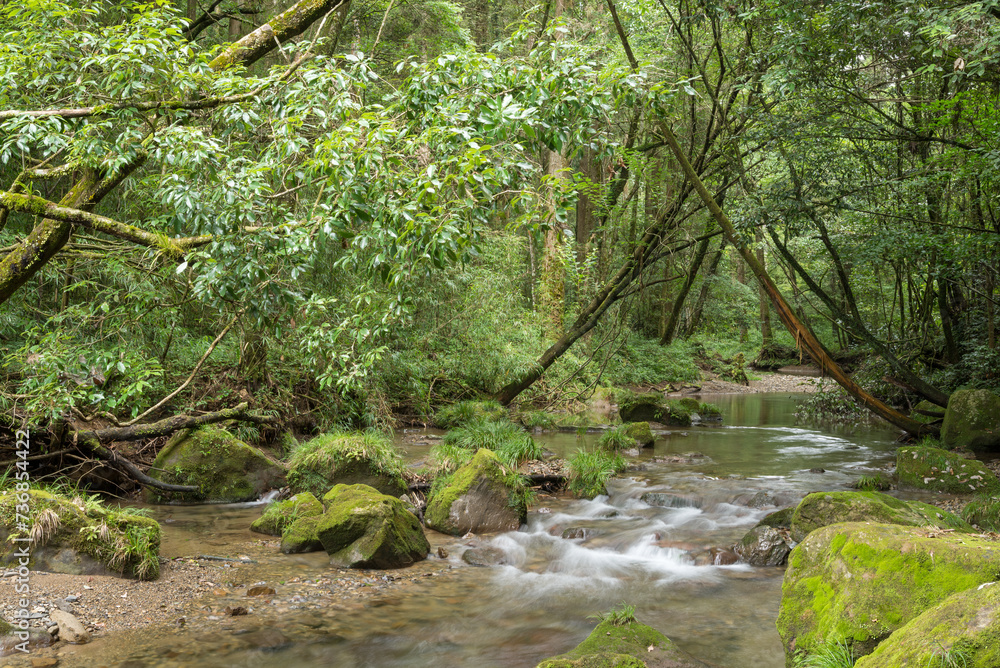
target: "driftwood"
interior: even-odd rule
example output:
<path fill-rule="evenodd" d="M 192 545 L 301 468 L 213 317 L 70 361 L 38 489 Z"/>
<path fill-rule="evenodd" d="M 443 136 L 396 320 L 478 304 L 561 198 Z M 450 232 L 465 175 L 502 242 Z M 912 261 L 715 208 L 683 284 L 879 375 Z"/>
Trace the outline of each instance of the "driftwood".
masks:
<path fill-rule="evenodd" d="M 101 441 L 133 441 L 169 435 L 179 430 L 229 420 L 247 421 L 262 424 L 277 424 L 278 418 L 274 416 L 267 416 L 247 411 L 249 405 L 245 402 L 232 408 L 196 416 L 183 415 L 175 416 L 152 423 L 74 432 L 74 439 L 78 445 L 95 457 L 107 462 L 120 471 L 145 486 L 171 492 L 195 492 L 199 489 L 194 486 L 172 485 L 148 476 L 124 456 L 118 454 L 104 445 Z"/>

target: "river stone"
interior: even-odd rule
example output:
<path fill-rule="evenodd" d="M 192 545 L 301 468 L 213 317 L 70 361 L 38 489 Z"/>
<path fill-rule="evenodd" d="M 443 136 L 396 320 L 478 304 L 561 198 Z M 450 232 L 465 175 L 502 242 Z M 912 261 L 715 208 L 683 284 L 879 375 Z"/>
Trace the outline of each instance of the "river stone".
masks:
<path fill-rule="evenodd" d="M 318 529 L 322 514 L 298 518 L 287 527 L 282 534 L 280 551 L 285 554 L 295 554 L 320 551 L 324 549 L 318 535 Z"/>
<path fill-rule="evenodd" d="M 493 546 L 484 546 L 467 549 L 462 555 L 462 560 L 466 563 L 473 566 L 495 566 L 508 564 L 507 555 L 503 550 Z"/>
<path fill-rule="evenodd" d="M 996 579 L 1000 542 L 965 533 L 951 533 L 933 528 L 854 522 L 825 526 L 813 532 L 790 553 L 782 587 L 782 599 L 777 625 L 789 662 L 797 651 L 808 652 L 826 639 L 846 639 L 851 642 L 856 656 L 868 654 L 891 633 L 953 594 Z"/>
<path fill-rule="evenodd" d="M 59 639 L 74 644 L 84 644 L 90 641 L 91 637 L 90 634 L 83 625 L 73 614 L 61 610 L 55 609 L 50 611 L 49 618 L 59 627 Z"/>
<path fill-rule="evenodd" d="M 759 521 L 757 526 L 765 526 L 784 529 L 791 529 L 791 524 L 795 509 L 794 507 L 789 507 L 768 514 Z"/>
<path fill-rule="evenodd" d="M 536 668 L 593 668 L 606 666 L 612 668 L 708 668 L 708 666 L 677 647 L 672 641 L 660 632 L 633 619 L 630 623 L 616 625 L 609 620 L 602 621 L 583 642 L 569 652 L 542 661 Z"/>
<path fill-rule="evenodd" d="M 432 488 L 425 512 L 425 522 L 428 527 L 447 534 L 460 535 L 470 532 L 479 533 L 517 530 L 526 519 L 527 511 L 524 496 L 525 487 L 524 478 L 506 470 L 494 452 L 481 448 L 469 462 L 461 467 L 439 489 Z"/>
<path fill-rule="evenodd" d="M 653 447 L 655 440 L 648 422 L 633 422 L 625 425 L 625 434 L 636 441 L 642 447 Z"/>
<path fill-rule="evenodd" d="M 973 530 L 971 526 L 955 514 L 928 504 L 912 501 L 903 501 L 879 492 L 845 491 L 841 492 L 817 492 L 806 496 L 795 509 L 791 521 L 791 538 L 796 542 L 801 542 L 812 530 L 835 523 L 864 521 L 911 526 L 922 526 L 929 525 L 966 532 Z"/>
<path fill-rule="evenodd" d="M 696 499 L 665 493 L 655 492 L 646 492 L 640 496 L 640 501 L 648 505 L 653 506 L 671 508 L 687 508 L 691 507 L 696 508 L 700 507 L 700 502 Z"/>
<path fill-rule="evenodd" d="M 873 653 L 858 660 L 854 668 L 896 668 L 900 666 L 946 666 L 991 667 L 1000 666 L 1000 592 L 1000 583 L 992 582 L 954 594 L 938 605 L 924 612 L 896 631 L 877 647 Z M 961 653 L 963 661 L 949 664 L 942 660 L 945 653 L 953 649 Z"/>
<path fill-rule="evenodd" d="M 982 493 L 995 494 L 1000 492 L 1000 479 L 979 460 L 964 458 L 957 453 L 927 446 L 914 446 L 897 449 L 897 478 L 901 487 L 924 489 L 950 493 Z"/>
<path fill-rule="evenodd" d="M 322 498 L 327 511 L 318 519 L 317 534 L 323 547 L 331 556 L 331 564 L 339 567 L 388 569 L 408 566 L 427 557 L 430 547 L 417 518 L 407 510 L 398 498 L 380 493 L 374 487 L 359 485 L 336 485 Z"/>
<path fill-rule="evenodd" d="M 19 494 L 27 494 L 29 526 L 49 526 L 48 530 L 30 550 L 29 567 L 34 570 L 75 575 L 103 575 L 156 579 L 159 574 L 160 525 L 153 519 L 86 503 L 80 498 L 70 499 L 40 490 L 17 493 L 10 489 L 0 493 L 0 565 L 18 566 L 19 557 L 16 553 L 23 544 L 9 540 L 17 530 L 16 508 Z"/>
<path fill-rule="evenodd" d="M 193 429 L 176 432 L 159 453 L 150 469 L 149 475 L 170 484 L 195 486 L 199 489 L 196 493 L 176 494 L 147 488 L 147 496 L 153 502 L 176 500 L 195 502 L 230 503 L 255 500 L 268 490 L 285 485 L 285 472 L 282 465 L 271 460 L 259 450 L 245 443 L 221 428 L 210 424 Z"/>
<path fill-rule="evenodd" d="M 27 647 L 29 651 L 36 648 L 50 646 L 54 641 L 53 636 L 44 630 L 33 628 L 27 629 L 28 636 L 26 640 L 17 635 L 18 629 L 0 617 L 0 657 L 17 654 L 23 654 L 17 646 L 25 647 L 23 643 L 27 642 Z M 20 633 L 24 633 L 23 629 Z"/>
<path fill-rule="evenodd" d="M 297 519 L 322 515 L 324 511 L 322 503 L 310 492 L 302 492 L 291 497 L 291 498 L 268 505 L 263 515 L 253 522 L 250 527 L 251 531 L 272 536 L 280 536 Z"/>
<path fill-rule="evenodd" d="M 780 566 L 784 564 L 792 548 L 789 544 L 791 540 L 787 532 L 770 526 L 757 526 L 752 529 L 733 547 L 733 551 L 744 561 L 753 566 Z"/>
<path fill-rule="evenodd" d="M 656 422 L 672 426 L 690 426 L 693 409 L 689 406 L 685 406 L 681 400 L 666 400 L 660 393 L 650 393 L 640 394 L 623 392 L 619 399 L 619 415 L 623 422 Z"/>
<path fill-rule="evenodd" d="M 383 494 L 399 497 L 407 492 L 408 486 L 403 477 L 404 468 L 400 457 L 391 440 L 382 435 L 366 432 L 335 432 L 321 435 L 299 446 L 289 460 L 288 484 L 294 492 L 308 491 L 319 497 L 335 485 L 365 485 L 376 489 Z"/>
<path fill-rule="evenodd" d="M 950 396 L 941 430 L 941 440 L 945 447 L 950 449 L 965 448 L 992 450 L 1000 449 L 1000 397 L 987 390 L 958 390 Z"/>

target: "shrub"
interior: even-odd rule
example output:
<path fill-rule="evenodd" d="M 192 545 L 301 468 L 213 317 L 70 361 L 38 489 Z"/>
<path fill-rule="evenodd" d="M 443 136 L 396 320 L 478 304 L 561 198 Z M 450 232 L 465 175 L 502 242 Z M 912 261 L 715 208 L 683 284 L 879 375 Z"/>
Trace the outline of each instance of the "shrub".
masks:
<path fill-rule="evenodd" d="M 449 431 L 442 441 L 441 446 L 464 449 L 472 455 L 481 447 L 494 451 L 502 463 L 509 468 L 516 468 L 523 462 L 540 458 L 543 452 L 531 436 L 524 431 L 520 426 L 508 421 L 494 421 L 487 419 L 480 419 Z M 443 453 L 455 458 L 462 457 L 449 448 Z"/>
<path fill-rule="evenodd" d="M 462 401 L 440 409 L 435 415 L 434 422 L 439 428 L 448 429 L 463 426 L 471 422 L 482 420 L 499 421 L 507 419 L 507 410 L 500 403 L 493 401 Z"/>
<path fill-rule="evenodd" d="M 624 471 L 627 466 L 626 459 L 616 452 L 612 453 L 601 450 L 590 452 L 581 449 L 576 451 L 569 460 L 569 467 L 570 471 L 568 489 L 579 497 L 592 497 L 605 493 L 607 481 L 615 475 Z"/>
<path fill-rule="evenodd" d="M 629 435 L 628 430 L 628 425 L 619 425 L 609 430 L 602 434 L 597 443 L 598 449 L 605 451 L 617 451 L 630 449 L 636 447 L 636 439 Z"/>

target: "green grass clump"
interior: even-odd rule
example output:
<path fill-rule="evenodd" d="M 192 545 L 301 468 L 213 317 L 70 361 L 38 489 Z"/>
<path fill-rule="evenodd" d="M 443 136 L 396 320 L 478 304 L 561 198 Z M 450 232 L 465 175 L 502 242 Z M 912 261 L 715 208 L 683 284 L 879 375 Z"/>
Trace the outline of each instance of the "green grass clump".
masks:
<path fill-rule="evenodd" d="M 440 409 L 434 416 L 434 424 L 443 429 L 451 429 L 481 420 L 498 421 L 506 420 L 508 416 L 507 409 L 497 402 L 493 401 L 462 401 Z"/>
<path fill-rule="evenodd" d="M 873 475 L 863 475 L 854 483 L 853 488 L 864 491 L 884 491 L 892 488 L 892 481 L 886 476 L 881 473 L 877 473 Z"/>
<path fill-rule="evenodd" d="M 431 449 L 430 456 L 435 470 L 439 475 L 435 478 L 435 482 L 444 474 L 455 471 L 469 461 L 474 454 L 474 451 L 460 445 L 450 442 L 441 442 Z"/>
<path fill-rule="evenodd" d="M 978 496 L 961 510 L 961 518 L 985 531 L 1000 532 L 1000 498 L 989 496 Z"/>
<path fill-rule="evenodd" d="M 828 643 L 822 643 L 807 655 L 800 654 L 795 659 L 792 665 L 796 668 L 851 668 L 856 660 L 850 647 L 844 640 L 838 642 Z"/>
<path fill-rule="evenodd" d="M 601 622 L 607 622 L 616 627 L 622 627 L 637 621 L 635 615 L 635 606 L 626 604 L 625 602 L 621 602 L 606 613 L 598 613 L 589 617 L 597 619 Z"/>
<path fill-rule="evenodd" d="M 481 419 L 451 430 L 447 433 L 439 446 L 432 450 L 432 456 L 437 461 L 448 459 L 460 459 L 461 455 L 455 448 L 467 450 L 470 458 L 478 449 L 484 448 L 495 452 L 503 465 L 509 468 L 516 468 L 523 462 L 540 458 L 543 452 L 531 436 L 524 431 L 520 426 L 508 421 L 496 421 Z"/>
<path fill-rule="evenodd" d="M 556 426 L 556 422 L 552 415 L 543 411 L 528 411 L 520 414 L 518 419 L 523 426 L 528 429 L 554 429 Z"/>
<path fill-rule="evenodd" d="M 580 449 L 569 458 L 570 471 L 568 489 L 578 497 L 593 497 L 605 493 L 607 481 L 615 475 L 624 471 L 627 466 L 626 459 L 616 452 L 609 452 L 601 450 L 590 452 Z"/>
<path fill-rule="evenodd" d="M 598 449 L 605 451 L 613 452 L 630 449 L 636 447 L 636 439 L 629 435 L 628 430 L 628 425 L 619 425 L 602 434 L 597 443 Z"/>

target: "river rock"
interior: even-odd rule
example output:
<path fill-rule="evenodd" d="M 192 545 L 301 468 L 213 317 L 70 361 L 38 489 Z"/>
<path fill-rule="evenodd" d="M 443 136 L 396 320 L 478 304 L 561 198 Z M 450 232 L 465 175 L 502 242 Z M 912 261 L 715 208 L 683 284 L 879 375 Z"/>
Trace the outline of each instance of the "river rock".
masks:
<path fill-rule="evenodd" d="M 375 488 L 381 493 L 399 497 L 407 492 L 408 486 L 403 477 L 404 465 L 390 438 L 371 432 L 336 432 L 321 435 L 305 443 L 299 445 L 289 460 L 288 484 L 294 492 L 308 491 L 319 497 L 336 484 L 353 485 L 360 484 Z"/>
<path fill-rule="evenodd" d="M 753 566 L 779 566 L 784 565 L 794 544 L 787 531 L 768 526 L 757 526 L 752 529 L 733 547 L 733 551 L 744 561 Z"/>
<path fill-rule="evenodd" d="M 74 644 L 84 644 L 90 641 L 91 637 L 90 634 L 80 621 L 72 614 L 56 609 L 50 611 L 49 618 L 59 627 L 59 639 Z"/>
<path fill-rule="evenodd" d="M 1000 397 L 990 391 L 989 390 L 958 390 L 950 396 L 941 431 L 941 441 L 948 449 L 965 448 L 992 450 L 1000 449 Z"/>
<path fill-rule="evenodd" d="M 505 565 L 509 563 L 506 553 L 502 550 L 493 546 L 483 546 L 467 549 L 462 555 L 462 560 L 466 563 L 473 566 L 492 566 Z"/>
<path fill-rule="evenodd" d="M 525 485 L 524 478 L 505 469 L 494 452 L 481 448 L 468 463 L 458 469 L 443 486 L 432 490 L 425 513 L 425 522 L 427 526 L 443 533 L 461 535 L 470 532 L 478 533 L 517 530 L 526 519 Z"/>
<path fill-rule="evenodd" d="M 19 559 L 16 553 L 23 543 L 11 542 L 12 534 L 19 535 L 16 508 L 20 495 L 27 494 L 29 526 L 43 528 L 38 542 L 30 548 L 29 567 L 33 570 L 80 575 L 107 575 L 154 579 L 159 576 L 160 525 L 151 518 L 115 510 L 78 498 L 71 499 L 40 490 L 17 493 L 8 490 L 0 493 L 0 564 L 16 565 Z"/>
<path fill-rule="evenodd" d="M 259 450 L 240 440 L 223 429 L 212 424 L 176 432 L 158 454 L 150 470 L 150 476 L 171 484 L 196 486 L 198 492 L 183 494 L 165 493 L 148 487 L 146 494 L 150 501 L 157 502 L 179 499 L 192 502 L 231 503 L 255 500 L 268 490 L 285 486 L 285 471 L 281 464 L 271 460 Z"/>
<path fill-rule="evenodd" d="M 655 440 L 648 422 L 633 422 L 626 425 L 624 431 L 626 435 L 633 439 L 642 447 L 653 447 Z"/>
<path fill-rule="evenodd" d="M 430 547 L 417 518 L 405 508 L 398 498 L 380 493 L 372 487 L 359 485 L 336 485 L 322 498 L 327 511 L 318 519 L 317 534 L 323 547 L 331 556 L 331 564 L 342 567 L 391 569 L 407 566 L 428 556 Z"/>
<path fill-rule="evenodd" d="M 955 514 L 928 504 L 912 501 L 903 501 L 879 492 L 845 491 L 841 492 L 818 492 L 806 496 L 794 510 L 791 522 L 791 538 L 799 543 L 812 531 L 820 527 L 841 522 L 853 522 L 864 521 L 911 526 L 923 526 L 928 525 L 961 531 L 972 531 L 972 527 Z"/>
<path fill-rule="evenodd" d="M 708 668 L 708 666 L 677 647 L 671 640 L 658 631 L 633 619 L 629 622 L 617 625 L 610 620 L 602 621 L 584 641 L 571 651 L 542 661 L 536 668 L 583 668 L 603 666 L 622 668 Z"/>
<path fill-rule="evenodd" d="M 868 654 L 891 633 L 953 594 L 995 580 L 1000 552 L 1000 542 L 964 533 L 953 533 L 931 527 L 918 527 L 854 522 L 826 526 L 812 532 L 790 554 L 782 588 L 782 600 L 777 625 L 788 658 L 800 651 L 807 653 L 822 641 L 846 639 L 851 642 L 856 656 Z"/>
<path fill-rule="evenodd" d="M 642 394 L 622 392 L 618 399 L 619 415 L 623 422 L 656 422 L 672 426 L 690 426 L 692 421 L 691 417 L 693 409 L 677 400 L 668 400 L 658 393 L 648 393 Z"/>
<path fill-rule="evenodd" d="M 1000 479 L 979 460 L 964 458 L 958 453 L 931 447 L 915 446 L 897 449 L 897 478 L 901 487 L 928 489 L 942 492 L 963 494 L 980 493 L 995 494 L 1000 491 Z"/>
<path fill-rule="evenodd" d="M 923 400 L 914 406 L 910 414 L 910 418 L 920 423 L 927 424 L 941 422 L 945 414 L 945 409 L 927 400 Z"/>
<path fill-rule="evenodd" d="M 1000 666 L 1000 595 L 1000 583 L 992 582 L 954 594 L 938 605 L 924 612 L 893 633 L 870 654 L 858 660 L 854 668 L 896 668 L 900 666 Z M 953 660 L 950 664 L 944 660 L 950 654 Z"/>
<path fill-rule="evenodd" d="M 648 505 L 653 506 L 671 508 L 687 508 L 691 507 L 696 508 L 700 507 L 700 502 L 696 499 L 666 493 L 656 492 L 646 492 L 640 496 L 640 501 Z"/>
<path fill-rule="evenodd" d="M 324 549 L 318 534 L 318 530 L 322 515 L 312 515 L 299 518 L 286 527 L 282 534 L 280 551 L 285 554 L 296 554 L 320 551 Z"/>
<path fill-rule="evenodd" d="M 310 492 L 302 492 L 285 500 L 272 503 L 268 505 L 263 515 L 253 522 L 250 527 L 251 531 L 272 536 L 279 536 L 297 519 L 322 515 L 325 510 L 321 502 Z"/>

